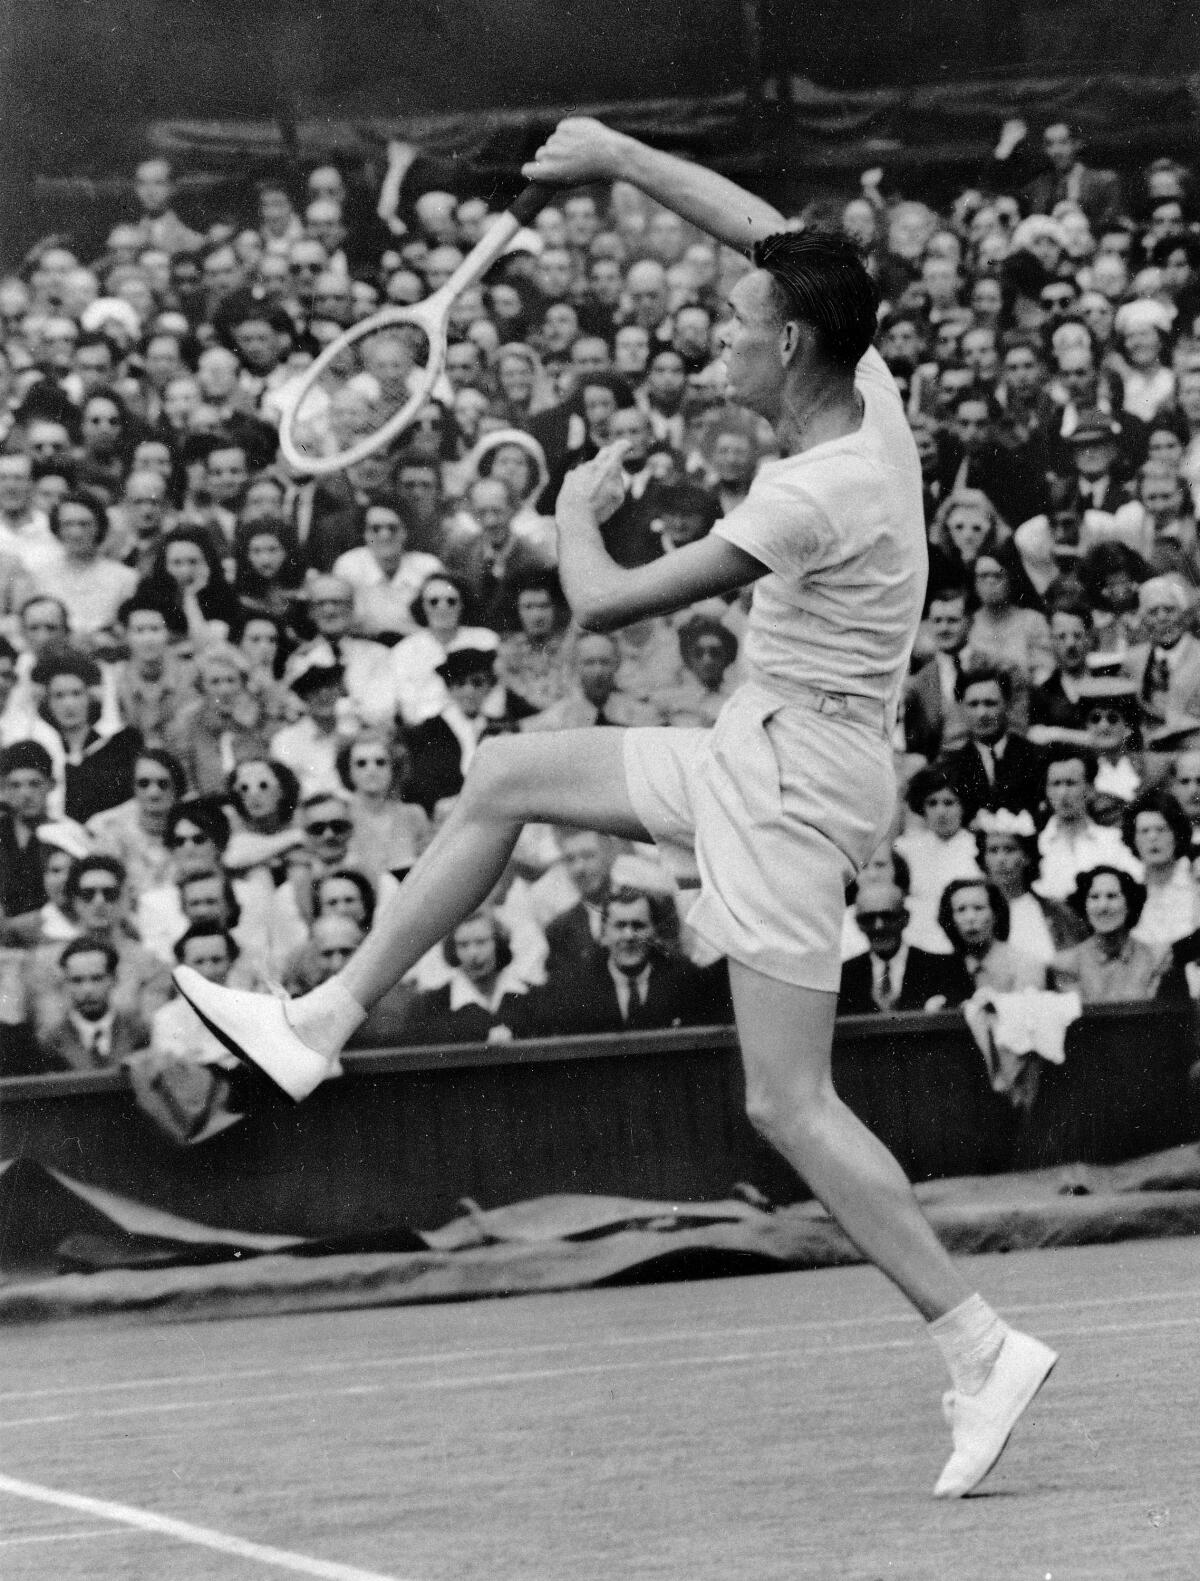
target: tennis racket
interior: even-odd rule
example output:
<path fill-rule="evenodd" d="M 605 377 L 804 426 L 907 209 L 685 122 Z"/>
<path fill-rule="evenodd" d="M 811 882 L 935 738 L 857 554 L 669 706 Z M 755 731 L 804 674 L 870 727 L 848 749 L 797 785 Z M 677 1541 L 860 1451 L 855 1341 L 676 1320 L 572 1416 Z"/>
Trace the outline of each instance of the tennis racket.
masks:
<path fill-rule="evenodd" d="M 317 477 L 341 471 L 376 453 L 412 424 L 420 408 L 428 399 L 444 368 L 450 311 L 456 299 L 483 276 L 514 238 L 553 198 L 555 189 L 538 182 L 528 185 L 490 227 L 445 283 L 427 298 L 412 306 L 388 306 L 353 326 L 324 349 L 308 369 L 280 420 L 280 449 L 289 466 L 298 474 Z M 303 427 L 305 405 L 328 369 L 364 340 L 384 332 L 403 328 L 417 332 L 427 345 L 427 359 L 422 369 L 414 358 L 415 380 L 410 377 L 410 393 L 404 404 L 376 429 L 331 452 L 320 453 L 303 445 L 298 430 Z"/>

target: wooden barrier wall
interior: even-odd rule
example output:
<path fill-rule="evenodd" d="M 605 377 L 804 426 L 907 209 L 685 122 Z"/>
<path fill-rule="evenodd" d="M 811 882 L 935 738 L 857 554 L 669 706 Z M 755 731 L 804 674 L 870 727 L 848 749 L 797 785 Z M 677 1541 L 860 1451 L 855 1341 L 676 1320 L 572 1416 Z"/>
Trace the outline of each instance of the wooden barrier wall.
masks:
<path fill-rule="evenodd" d="M 0 1158 L 28 1157 L 77 1178 L 210 1224 L 309 1235 L 362 1233 L 400 1223 L 427 1229 L 453 1218 L 464 1195 L 488 1207 L 555 1192 L 600 1193 L 677 1201 L 722 1198 L 736 1182 L 750 1182 L 778 1204 L 806 1195 L 799 1179 L 752 1131 L 744 1117 L 741 1073 L 733 1031 L 719 1027 L 626 1037 L 360 1053 L 346 1057 L 347 1074 L 298 1108 L 264 1090 L 251 1118 L 198 1149 L 175 1148 L 143 1117 L 120 1073 L 10 1078 L 0 1082 Z M 1191 1004 L 1101 1007 L 1088 1011 L 1070 1032 L 1066 1064 L 1045 1069 L 1034 1107 L 1021 1117 L 988 1084 L 982 1059 L 958 1014 L 849 1018 L 838 1025 L 834 1076 L 842 1096 L 894 1152 L 914 1180 L 1082 1161 L 1113 1162 L 1193 1139 L 1198 1134 L 1189 1106 L 1187 1073 L 1196 1053 Z"/>

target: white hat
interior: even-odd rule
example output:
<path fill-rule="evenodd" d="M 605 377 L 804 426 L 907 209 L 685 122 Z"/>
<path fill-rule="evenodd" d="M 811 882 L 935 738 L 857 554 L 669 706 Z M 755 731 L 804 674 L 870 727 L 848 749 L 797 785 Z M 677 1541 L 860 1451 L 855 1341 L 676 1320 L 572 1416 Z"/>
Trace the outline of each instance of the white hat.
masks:
<path fill-rule="evenodd" d="M 81 326 L 85 332 L 90 333 L 103 329 L 106 323 L 115 321 L 125 329 L 131 339 L 135 340 L 140 336 L 141 328 L 139 316 L 129 302 L 117 297 L 100 297 L 87 305 L 80 316 Z"/>
<path fill-rule="evenodd" d="M 1119 336 L 1136 331 L 1151 328 L 1164 335 L 1170 333 L 1174 318 L 1172 310 L 1158 300 L 1147 298 L 1140 298 L 1124 304 L 1117 310 L 1114 323 L 1115 333 Z"/>

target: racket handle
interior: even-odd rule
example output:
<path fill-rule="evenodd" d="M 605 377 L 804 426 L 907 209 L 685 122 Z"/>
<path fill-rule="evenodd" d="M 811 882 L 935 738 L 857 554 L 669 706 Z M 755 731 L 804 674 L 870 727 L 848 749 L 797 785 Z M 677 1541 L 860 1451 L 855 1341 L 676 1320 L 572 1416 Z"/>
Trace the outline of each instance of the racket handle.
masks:
<path fill-rule="evenodd" d="M 512 203 L 508 205 L 508 212 L 515 218 L 520 226 L 527 226 L 554 198 L 556 189 L 543 183 L 535 182 L 526 186 Z"/>

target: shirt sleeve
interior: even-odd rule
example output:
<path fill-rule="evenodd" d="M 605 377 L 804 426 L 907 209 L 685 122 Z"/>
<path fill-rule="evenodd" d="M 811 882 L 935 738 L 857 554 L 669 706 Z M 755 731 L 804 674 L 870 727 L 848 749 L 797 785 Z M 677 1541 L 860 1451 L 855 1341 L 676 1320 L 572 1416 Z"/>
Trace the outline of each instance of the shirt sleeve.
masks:
<path fill-rule="evenodd" d="M 746 498 L 712 528 L 713 533 L 750 555 L 773 572 L 788 579 L 799 578 L 820 564 L 834 537 L 826 515 L 806 491 L 775 476 L 773 470 L 757 475 Z"/>

